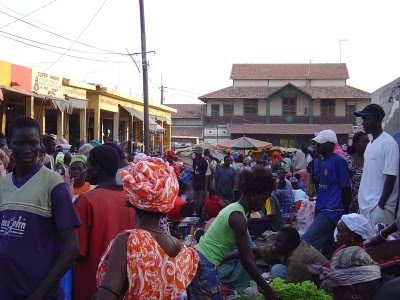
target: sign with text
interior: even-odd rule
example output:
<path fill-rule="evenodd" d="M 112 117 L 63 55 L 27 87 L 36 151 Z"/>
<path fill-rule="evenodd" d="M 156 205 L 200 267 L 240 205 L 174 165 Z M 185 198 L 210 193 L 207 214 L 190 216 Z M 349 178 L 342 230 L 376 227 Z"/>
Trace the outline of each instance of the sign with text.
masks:
<path fill-rule="evenodd" d="M 101 95 L 99 96 L 100 104 L 100 109 L 101 109 L 114 112 L 118 112 L 118 100 L 108 97 Z"/>
<path fill-rule="evenodd" d="M 63 99 L 62 86 L 62 77 L 58 76 L 52 75 L 48 73 L 35 70 L 32 70 L 32 90 L 40 94 L 59 97 Z"/>
<path fill-rule="evenodd" d="M 65 95 L 75 98 L 80 99 L 86 99 L 86 90 L 72 87 L 64 86 L 62 86 L 62 94 Z"/>

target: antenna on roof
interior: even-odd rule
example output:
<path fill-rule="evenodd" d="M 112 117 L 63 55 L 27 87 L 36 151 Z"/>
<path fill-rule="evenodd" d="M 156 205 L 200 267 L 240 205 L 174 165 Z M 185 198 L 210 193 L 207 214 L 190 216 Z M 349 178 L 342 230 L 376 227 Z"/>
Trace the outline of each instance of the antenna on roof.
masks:
<path fill-rule="evenodd" d="M 348 41 L 347 39 L 339 39 L 339 48 L 340 60 L 339 60 L 341 64 L 341 42 Z"/>
<path fill-rule="evenodd" d="M 312 61 L 310 58 L 308 69 L 308 72 L 306 80 L 306 84 L 307 86 L 311 85 L 310 78 L 310 72 Z"/>

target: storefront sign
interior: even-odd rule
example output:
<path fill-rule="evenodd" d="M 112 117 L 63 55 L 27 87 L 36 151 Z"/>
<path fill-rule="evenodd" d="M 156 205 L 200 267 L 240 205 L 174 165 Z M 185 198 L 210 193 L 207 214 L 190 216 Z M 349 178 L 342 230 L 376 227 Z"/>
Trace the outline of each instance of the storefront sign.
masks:
<path fill-rule="evenodd" d="M 78 88 L 62 86 L 62 91 L 63 95 L 66 95 L 74 98 L 81 99 L 86 99 L 86 90 L 82 89 L 78 89 Z"/>
<path fill-rule="evenodd" d="M 45 72 L 41 72 L 36 70 L 32 70 L 32 90 L 35 91 L 40 94 L 54 96 L 59 97 L 63 97 L 62 90 L 62 77 L 56 76 Z"/>
<path fill-rule="evenodd" d="M 114 112 L 118 112 L 118 101 L 109 97 L 108 97 L 101 95 L 100 96 L 100 109 L 101 109 Z"/>

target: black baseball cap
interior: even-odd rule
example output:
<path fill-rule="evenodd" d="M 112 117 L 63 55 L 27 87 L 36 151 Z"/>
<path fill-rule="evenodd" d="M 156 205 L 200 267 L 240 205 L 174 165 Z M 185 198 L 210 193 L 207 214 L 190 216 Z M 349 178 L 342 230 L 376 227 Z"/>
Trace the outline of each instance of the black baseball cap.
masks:
<path fill-rule="evenodd" d="M 375 116 L 379 119 L 381 120 L 385 117 L 385 113 L 383 109 L 380 105 L 376 104 L 368 104 L 363 110 L 354 112 L 354 115 L 358 117 L 362 117 L 374 115 Z"/>

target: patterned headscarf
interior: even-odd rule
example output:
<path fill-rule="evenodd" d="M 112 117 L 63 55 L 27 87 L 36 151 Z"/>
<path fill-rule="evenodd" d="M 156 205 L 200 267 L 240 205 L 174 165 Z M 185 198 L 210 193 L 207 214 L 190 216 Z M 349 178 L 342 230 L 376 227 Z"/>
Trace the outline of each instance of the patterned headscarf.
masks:
<path fill-rule="evenodd" d="M 123 180 L 124 189 L 128 200 L 134 207 L 147 211 L 156 212 L 169 212 L 172 208 L 179 189 L 178 181 L 173 169 L 159 157 L 149 157 L 147 156 L 137 161 L 135 156 L 135 162 L 131 163 L 128 170 L 121 170 L 120 175 Z"/>
<path fill-rule="evenodd" d="M 87 161 L 87 156 L 82 154 L 75 154 L 77 155 L 73 155 L 71 159 L 71 163 L 69 164 L 72 164 L 74 162 L 82 162 L 85 166 Z"/>
<path fill-rule="evenodd" d="M 381 271 L 379 266 L 367 253 L 364 249 L 356 246 L 345 248 L 338 252 L 332 259 L 331 270 L 318 265 L 312 265 L 308 266 L 310 272 L 320 275 L 320 279 L 327 282 L 328 285 L 332 287 L 341 286 L 348 286 L 361 283 L 369 282 L 381 278 Z"/>

